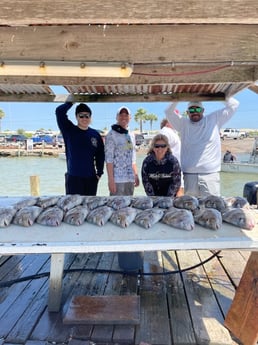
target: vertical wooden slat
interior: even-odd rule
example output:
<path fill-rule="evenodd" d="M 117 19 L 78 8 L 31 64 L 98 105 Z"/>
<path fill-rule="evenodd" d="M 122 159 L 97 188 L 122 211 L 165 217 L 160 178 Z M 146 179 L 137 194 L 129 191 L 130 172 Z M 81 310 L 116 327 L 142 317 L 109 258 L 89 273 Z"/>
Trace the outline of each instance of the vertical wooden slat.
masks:
<path fill-rule="evenodd" d="M 236 292 L 233 302 L 226 317 L 225 322 L 225 326 L 238 338 L 246 345 L 255 345 L 258 340 L 258 252 L 253 252 L 250 256 Z"/>
<path fill-rule="evenodd" d="M 30 185 L 31 195 L 34 196 L 39 196 L 40 194 L 40 183 L 39 176 L 30 176 Z"/>
<path fill-rule="evenodd" d="M 49 311 L 54 312 L 58 312 L 60 308 L 62 292 L 62 282 L 63 274 L 64 260 L 65 254 L 52 254 L 51 257 L 50 279 L 49 288 L 49 294 L 48 307 Z"/>

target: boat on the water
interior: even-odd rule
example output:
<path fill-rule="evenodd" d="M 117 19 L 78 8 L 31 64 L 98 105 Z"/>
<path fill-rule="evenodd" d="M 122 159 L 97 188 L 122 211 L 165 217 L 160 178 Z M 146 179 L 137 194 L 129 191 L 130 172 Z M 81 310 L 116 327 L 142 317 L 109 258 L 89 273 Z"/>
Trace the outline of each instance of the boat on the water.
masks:
<path fill-rule="evenodd" d="M 239 173 L 246 173 L 253 174 L 258 173 L 258 165 L 257 163 L 241 162 L 236 162 L 238 161 L 231 163 L 226 163 L 222 162 L 221 165 L 221 170 L 222 172 Z"/>
<path fill-rule="evenodd" d="M 222 172 L 241 173 L 245 173 L 254 174 L 258 173 L 258 138 L 255 138 L 252 152 L 250 153 L 249 160 L 245 161 L 240 161 L 234 160 L 230 162 L 221 162 L 221 170 Z"/>

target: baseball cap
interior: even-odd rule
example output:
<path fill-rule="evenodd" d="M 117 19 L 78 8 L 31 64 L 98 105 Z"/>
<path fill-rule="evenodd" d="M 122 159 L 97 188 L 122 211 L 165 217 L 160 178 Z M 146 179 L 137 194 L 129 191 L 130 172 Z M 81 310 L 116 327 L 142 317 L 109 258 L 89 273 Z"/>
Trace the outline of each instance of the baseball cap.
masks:
<path fill-rule="evenodd" d="M 199 107 L 204 108 L 202 102 L 194 101 L 190 102 L 188 104 L 188 109 L 192 107 Z"/>
<path fill-rule="evenodd" d="M 76 114 L 85 112 L 90 113 L 91 116 L 92 112 L 88 105 L 84 104 L 85 103 L 81 103 L 76 107 L 75 114 L 78 115 Z"/>
<path fill-rule="evenodd" d="M 126 111 L 128 115 L 131 115 L 131 112 L 129 108 L 125 106 L 123 106 L 119 108 L 117 112 L 117 115 L 121 114 L 122 111 Z"/>

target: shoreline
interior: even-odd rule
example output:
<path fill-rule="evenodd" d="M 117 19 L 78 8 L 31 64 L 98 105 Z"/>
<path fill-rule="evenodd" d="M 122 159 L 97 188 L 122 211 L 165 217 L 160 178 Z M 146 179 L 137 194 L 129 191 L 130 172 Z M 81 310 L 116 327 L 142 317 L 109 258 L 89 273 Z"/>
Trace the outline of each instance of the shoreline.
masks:
<path fill-rule="evenodd" d="M 235 154 L 242 153 L 250 153 L 253 151 L 254 141 L 255 143 L 255 138 L 251 137 L 246 137 L 248 138 L 239 139 L 233 140 L 235 139 L 227 139 L 221 140 L 221 152 L 224 153 L 228 150 Z"/>
<path fill-rule="evenodd" d="M 35 148 L 32 150 L 27 150 L 23 147 L 21 148 L 17 146 L 0 146 L 0 157 L 23 157 L 21 156 L 28 157 L 28 156 L 35 157 L 58 157 L 61 152 L 64 152 L 64 149 L 54 147 L 45 145 L 45 147 Z M 225 150 L 230 150 L 233 154 L 246 153 L 250 154 L 253 150 L 254 142 L 255 138 L 249 137 L 248 138 L 233 140 L 235 139 L 227 139 L 221 140 L 221 151 L 223 155 L 227 151 Z M 139 147 L 136 153 L 143 154 L 147 153 L 148 147 Z"/>
<path fill-rule="evenodd" d="M 242 154 L 246 153 L 249 154 L 253 151 L 253 147 L 255 138 L 251 137 L 246 138 L 234 140 L 235 139 L 227 139 L 221 140 L 221 153 L 223 154 L 228 150 L 235 154 Z M 148 148 L 146 147 L 139 147 L 137 151 L 137 153 L 139 153 L 143 154 L 147 152 Z"/>
<path fill-rule="evenodd" d="M 27 150 L 24 146 L 22 147 L 17 146 L 13 145 L 3 146 L 0 145 L 0 158 L 3 157 L 11 158 L 16 157 L 58 157 L 60 152 L 64 152 L 64 149 L 59 148 L 48 145 L 43 146 L 45 147 L 40 147 L 34 148 L 31 150 Z"/>

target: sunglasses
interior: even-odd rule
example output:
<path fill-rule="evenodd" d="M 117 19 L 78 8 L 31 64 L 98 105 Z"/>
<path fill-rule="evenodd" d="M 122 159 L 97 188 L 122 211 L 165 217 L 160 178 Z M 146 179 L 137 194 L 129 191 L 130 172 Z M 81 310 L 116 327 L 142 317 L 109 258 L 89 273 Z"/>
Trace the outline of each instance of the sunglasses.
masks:
<path fill-rule="evenodd" d="M 92 116 L 91 115 L 87 114 L 78 114 L 78 116 L 80 119 L 84 118 L 88 119 Z"/>
<path fill-rule="evenodd" d="M 202 107 L 192 107 L 188 109 L 188 112 L 191 113 L 200 113 L 204 110 L 203 109 Z"/>
<path fill-rule="evenodd" d="M 165 148 L 168 146 L 165 144 L 156 144 L 155 143 L 154 148 Z"/>

